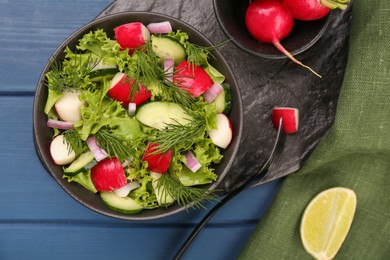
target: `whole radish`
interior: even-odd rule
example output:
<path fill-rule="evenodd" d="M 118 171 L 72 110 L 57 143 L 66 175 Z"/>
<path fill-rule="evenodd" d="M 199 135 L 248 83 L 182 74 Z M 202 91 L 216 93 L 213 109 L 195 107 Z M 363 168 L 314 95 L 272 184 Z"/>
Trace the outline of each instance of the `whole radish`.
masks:
<path fill-rule="evenodd" d="M 247 29 L 254 38 L 265 43 L 271 43 L 280 51 L 297 64 L 308 69 L 320 78 L 321 76 L 309 67 L 296 59 L 281 45 L 280 40 L 281 40 L 288 36 L 292 29 L 294 24 L 294 18 L 287 10 L 281 0 L 258 0 L 250 4 L 247 9 L 245 19 Z"/>
<path fill-rule="evenodd" d="M 349 0 L 283 0 L 284 4 L 292 16 L 296 19 L 306 21 L 315 20 L 320 19 L 327 15 L 330 11 L 332 9 L 338 8 L 343 10 L 347 7 Z"/>

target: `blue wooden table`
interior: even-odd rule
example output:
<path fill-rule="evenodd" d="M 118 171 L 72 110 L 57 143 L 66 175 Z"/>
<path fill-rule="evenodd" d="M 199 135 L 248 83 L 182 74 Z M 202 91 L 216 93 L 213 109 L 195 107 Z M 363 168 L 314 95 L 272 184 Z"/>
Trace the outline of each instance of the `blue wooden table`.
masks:
<path fill-rule="evenodd" d="M 111 0 L 11 0 L 0 0 L 0 166 L 0 259 L 167 259 L 171 258 L 194 227 L 207 212 L 203 210 L 185 212 L 159 220 L 143 222 L 130 222 L 109 218 L 98 214 L 84 207 L 67 195 L 41 165 L 35 151 L 32 132 L 32 107 L 35 89 L 40 73 L 48 59 L 60 43 L 76 29 L 93 19 L 106 7 L 110 4 Z M 235 259 L 279 188 L 281 181 L 275 181 L 259 187 L 246 190 L 221 210 L 199 235 L 185 255 L 185 259 Z"/>

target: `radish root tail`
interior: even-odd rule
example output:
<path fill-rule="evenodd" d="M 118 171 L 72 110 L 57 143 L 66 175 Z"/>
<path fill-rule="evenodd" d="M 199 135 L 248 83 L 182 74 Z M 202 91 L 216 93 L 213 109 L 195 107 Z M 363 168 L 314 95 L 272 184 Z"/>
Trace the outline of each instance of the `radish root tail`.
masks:
<path fill-rule="evenodd" d="M 318 77 L 321 78 L 323 77 L 315 71 L 310 67 L 304 64 L 298 60 L 289 52 L 283 47 L 279 41 L 273 41 L 274 46 L 280 51 L 284 54 L 295 63 L 309 70 Z"/>

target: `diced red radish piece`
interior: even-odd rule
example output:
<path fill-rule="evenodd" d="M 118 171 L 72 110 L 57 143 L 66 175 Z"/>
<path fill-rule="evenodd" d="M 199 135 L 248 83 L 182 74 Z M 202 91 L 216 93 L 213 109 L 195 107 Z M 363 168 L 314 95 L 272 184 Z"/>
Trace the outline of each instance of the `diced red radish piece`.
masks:
<path fill-rule="evenodd" d="M 150 40 L 150 33 L 149 31 L 142 23 L 138 22 L 133 22 L 131 23 L 123 24 L 115 28 L 114 27 L 115 36 L 116 40 L 120 46 L 124 49 L 128 48 L 129 49 L 134 49 L 139 47 L 146 43 L 146 42 Z"/>
<path fill-rule="evenodd" d="M 215 83 L 203 94 L 203 98 L 205 102 L 209 104 L 212 103 L 217 96 L 218 94 L 222 92 L 223 88 L 220 84 L 216 83 Z"/>
<path fill-rule="evenodd" d="M 230 121 L 226 115 L 222 113 L 218 114 L 217 115 L 217 128 L 215 129 L 209 130 L 209 132 L 208 133 L 213 143 L 221 148 L 225 149 L 230 143 L 232 139 L 233 134 L 231 122 Z"/>
<path fill-rule="evenodd" d="M 165 59 L 164 62 L 164 70 L 165 76 L 168 81 L 173 82 L 174 63 L 174 60 L 172 59 Z"/>
<path fill-rule="evenodd" d="M 137 181 L 132 181 L 134 182 L 130 182 L 120 188 L 116 189 L 114 189 L 114 193 L 119 197 L 127 197 L 130 192 L 131 191 L 139 187 L 140 187 L 140 183 Z"/>
<path fill-rule="evenodd" d="M 108 91 L 108 95 L 112 98 L 118 101 L 122 102 L 122 106 L 127 106 L 131 102 L 139 105 L 143 103 L 148 100 L 151 96 L 151 92 L 144 87 L 140 83 L 139 89 L 135 95 L 133 99 L 131 93 L 131 88 L 134 83 L 134 79 L 129 79 L 126 73 L 118 72 L 111 81 L 110 88 Z"/>
<path fill-rule="evenodd" d="M 148 169 L 151 171 L 156 172 L 161 174 L 165 174 L 167 171 L 169 167 L 172 157 L 172 150 L 170 150 L 165 153 L 156 153 L 157 147 L 158 149 L 158 144 L 156 143 L 149 143 L 147 147 L 143 156 L 143 160 L 147 162 L 148 162 Z"/>
<path fill-rule="evenodd" d="M 97 163 L 91 170 L 91 178 L 94 185 L 97 191 L 112 191 L 116 189 L 120 188 L 127 184 L 127 182 L 124 170 L 120 162 L 115 156 L 111 158 L 107 158 Z"/>
<path fill-rule="evenodd" d="M 147 25 L 147 27 L 150 33 L 163 34 L 167 33 L 172 32 L 172 27 L 169 21 L 165 21 L 163 22 L 155 23 L 151 23 Z"/>
<path fill-rule="evenodd" d="M 106 151 L 98 146 L 96 139 L 93 135 L 86 140 L 86 142 L 88 147 L 94 156 L 95 158 L 98 162 L 106 158 L 108 155 Z"/>
<path fill-rule="evenodd" d="M 275 128 L 279 128 L 280 117 L 281 119 L 282 117 L 283 127 L 283 131 L 288 134 L 296 133 L 298 131 L 299 119 L 299 111 L 297 108 L 285 107 L 274 107 L 272 111 L 272 120 Z"/>
<path fill-rule="evenodd" d="M 52 141 L 50 147 L 50 153 L 53 160 L 55 164 L 60 165 L 65 165 L 70 163 L 75 159 L 76 155 L 74 151 L 69 147 L 63 135 L 57 135 Z"/>
<path fill-rule="evenodd" d="M 48 119 L 47 124 L 48 127 L 55 128 L 63 130 L 68 130 L 73 128 L 74 124 L 75 123 L 70 122 L 60 121 L 61 120 Z"/>
<path fill-rule="evenodd" d="M 134 116 L 136 112 L 137 104 L 133 102 L 130 102 L 128 105 L 128 115 L 130 116 Z"/>
<path fill-rule="evenodd" d="M 178 83 L 180 87 L 189 92 L 192 97 L 197 97 L 201 95 L 207 91 L 213 84 L 211 77 L 207 73 L 207 72 L 200 67 L 194 64 L 190 64 L 186 61 L 188 60 L 184 60 L 178 64 L 176 68 L 176 72 L 174 74 L 174 82 Z"/>
<path fill-rule="evenodd" d="M 57 113 L 61 120 L 74 123 L 80 121 L 82 118 L 80 110 L 80 108 L 84 103 L 79 98 L 79 97 L 81 93 L 79 92 L 64 92 L 60 98 L 56 102 L 54 106 Z"/>
<path fill-rule="evenodd" d="M 195 172 L 199 170 L 202 166 L 199 162 L 195 156 L 191 151 L 187 151 L 185 154 L 186 160 L 186 166 L 193 172 Z"/>

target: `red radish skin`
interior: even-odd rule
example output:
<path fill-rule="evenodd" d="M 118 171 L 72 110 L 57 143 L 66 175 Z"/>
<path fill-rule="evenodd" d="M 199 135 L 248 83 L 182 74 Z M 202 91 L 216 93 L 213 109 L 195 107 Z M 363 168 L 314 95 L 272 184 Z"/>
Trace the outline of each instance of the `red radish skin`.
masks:
<path fill-rule="evenodd" d="M 344 10 L 348 5 L 349 1 L 341 0 L 283 0 L 284 4 L 290 13 L 294 18 L 299 20 L 308 21 L 320 19 L 327 15 L 332 9 L 338 8 Z"/>
<path fill-rule="evenodd" d="M 184 60 L 178 64 L 175 71 L 173 80 L 181 86 L 182 88 L 190 93 L 193 98 L 198 97 L 204 93 L 213 85 L 213 81 L 209 75 L 200 67 L 194 64 L 190 64 L 187 60 Z"/>
<path fill-rule="evenodd" d="M 135 49 L 141 46 L 147 42 L 150 38 L 150 34 L 148 30 L 142 23 L 138 22 L 132 22 L 134 23 L 129 23 L 121 25 L 115 28 L 114 27 L 115 36 L 116 40 L 121 47 L 121 48 L 126 49 Z"/>
<path fill-rule="evenodd" d="M 294 25 L 294 18 L 288 11 L 281 0 L 264 0 L 260 1 L 252 2 L 248 7 L 246 11 L 245 21 L 247 29 L 254 38 L 265 43 L 272 43 L 277 49 L 283 53 L 295 63 L 303 67 L 308 69 L 317 76 L 321 78 L 321 75 L 320 75 L 308 66 L 299 61 L 283 47 L 280 41 L 289 35 Z"/>
<path fill-rule="evenodd" d="M 111 85 L 108 94 L 111 98 L 121 102 L 123 106 L 127 106 L 130 102 L 134 103 L 138 106 L 148 100 L 151 96 L 151 92 L 141 85 L 133 98 L 131 94 L 131 89 L 134 83 L 134 79 L 129 79 L 127 75 L 123 73 L 119 72 L 114 77 L 111 82 Z"/>
<path fill-rule="evenodd" d="M 97 163 L 91 170 L 91 178 L 94 185 L 97 191 L 112 191 L 116 189 L 120 188 L 127 184 L 127 182 L 124 170 L 120 162 L 115 156 L 111 158 L 107 158 Z"/>
<path fill-rule="evenodd" d="M 287 134 L 292 134 L 297 132 L 298 131 L 299 121 L 299 111 L 297 108 L 285 107 L 274 107 L 272 111 L 272 120 L 275 128 L 277 129 L 279 128 L 280 118 L 282 118 L 283 126 L 283 131 Z"/>
<path fill-rule="evenodd" d="M 170 150 L 165 153 L 156 153 L 157 147 L 158 149 L 158 144 L 156 143 L 149 143 L 145 151 L 143 158 L 144 161 L 148 162 L 148 169 L 153 172 L 164 174 L 166 173 L 169 167 L 172 157 L 172 150 Z"/>

